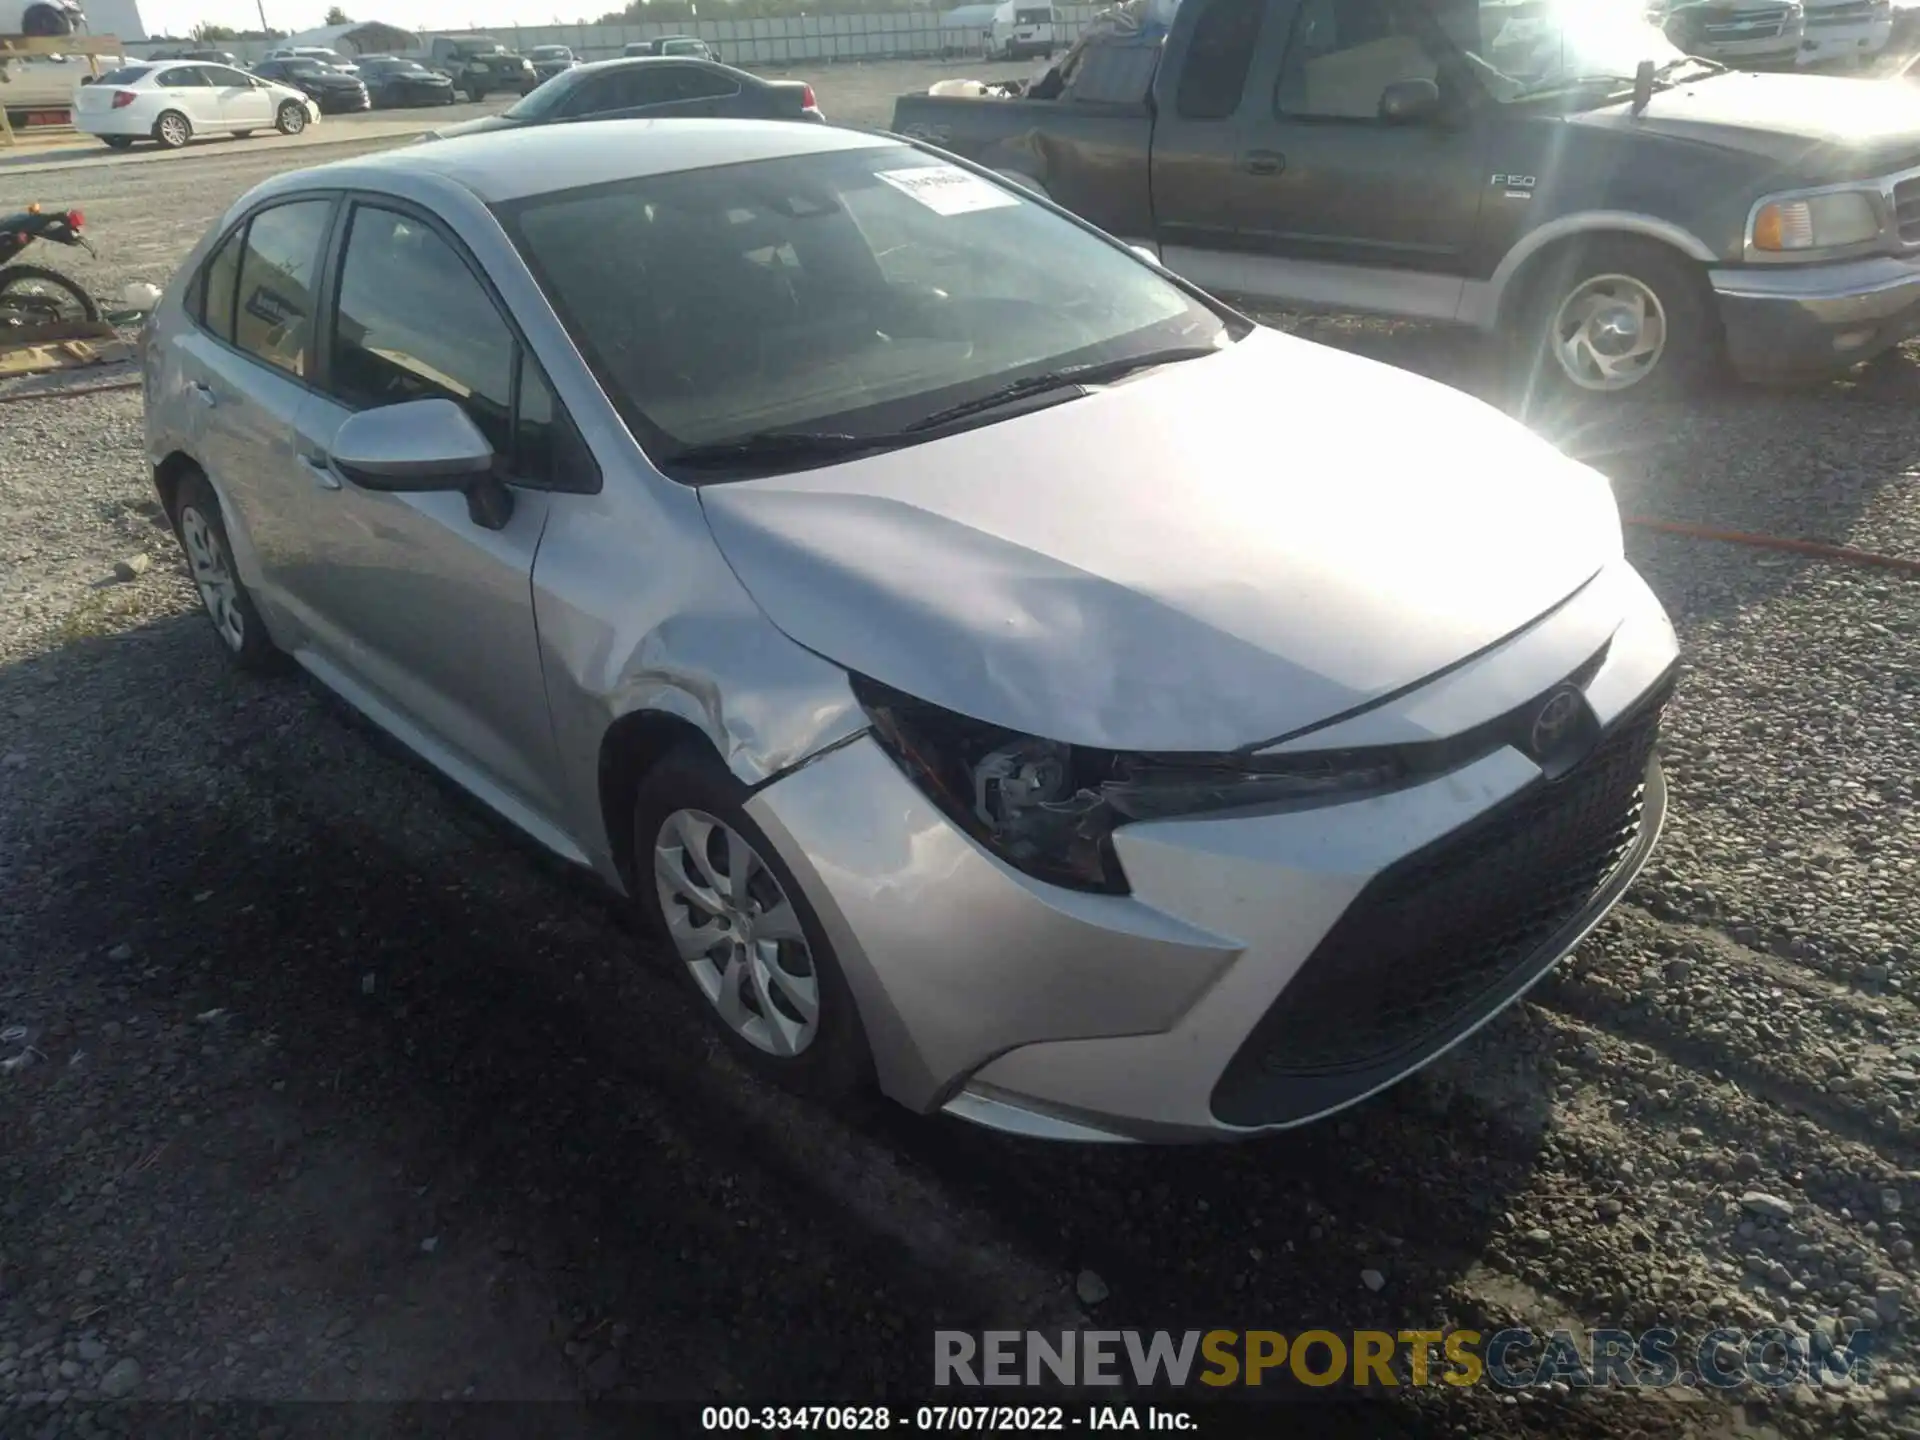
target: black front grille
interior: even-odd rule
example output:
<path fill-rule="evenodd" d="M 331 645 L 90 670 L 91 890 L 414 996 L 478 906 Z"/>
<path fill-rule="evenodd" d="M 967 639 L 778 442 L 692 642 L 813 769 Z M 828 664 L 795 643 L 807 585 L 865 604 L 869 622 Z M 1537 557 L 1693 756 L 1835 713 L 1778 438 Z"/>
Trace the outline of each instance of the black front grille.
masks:
<path fill-rule="evenodd" d="M 1920 176 L 1898 182 L 1893 189 L 1892 195 L 1899 236 L 1902 242 L 1907 244 L 1920 243 Z"/>
<path fill-rule="evenodd" d="M 1788 14 L 1786 8 L 1769 6 L 1718 12 L 1704 23 L 1703 31 L 1710 38 L 1728 42 L 1779 37 L 1785 27 Z"/>
<path fill-rule="evenodd" d="M 1665 690 L 1604 736 L 1581 763 L 1381 873 L 1355 900 L 1253 1029 L 1220 1078 L 1211 1102 L 1215 1115 L 1229 1124 L 1279 1123 L 1273 1112 L 1275 1088 L 1305 1078 L 1369 1071 L 1416 1058 L 1419 1052 L 1500 999 L 1541 961 L 1541 949 L 1584 910 L 1616 874 L 1640 834 L 1645 780 L 1666 699 Z"/>

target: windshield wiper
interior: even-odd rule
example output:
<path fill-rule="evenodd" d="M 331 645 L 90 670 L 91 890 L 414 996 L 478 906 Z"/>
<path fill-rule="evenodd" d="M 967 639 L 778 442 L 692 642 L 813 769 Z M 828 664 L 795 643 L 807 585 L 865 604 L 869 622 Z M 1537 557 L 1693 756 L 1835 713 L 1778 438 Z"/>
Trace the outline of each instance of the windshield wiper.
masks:
<path fill-rule="evenodd" d="M 1220 346 L 1186 346 L 1165 348 L 1113 360 L 1063 367 L 1013 381 L 972 399 L 937 410 L 903 427 L 905 434 L 930 430 L 1043 393 L 1073 386 L 1115 380 L 1138 370 L 1219 353 Z"/>
<path fill-rule="evenodd" d="M 1515 101 L 1547 97 L 1563 92 L 1595 87 L 1600 85 L 1631 87 L 1634 82 L 1634 76 L 1609 73 L 1596 73 L 1559 79 L 1537 86 L 1522 90 L 1512 97 Z"/>
<path fill-rule="evenodd" d="M 1679 57 L 1660 66 L 1655 73 L 1656 79 L 1665 80 L 1673 72 L 1689 65 L 1705 67 L 1706 75 L 1731 73 L 1730 67 L 1707 58 L 1687 55 Z"/>
<path fill-rule="evenodd" d="M 660 458 L 662 464 L 675 467 L 720 468 L 742 464 L 752 465 L 764 462 L 821 462 L 895 447 L 908 442 L 908 437 L 883 433 L 863 436 L 840 432 L 764 431 L 725 441 L 693 446 Z"/>

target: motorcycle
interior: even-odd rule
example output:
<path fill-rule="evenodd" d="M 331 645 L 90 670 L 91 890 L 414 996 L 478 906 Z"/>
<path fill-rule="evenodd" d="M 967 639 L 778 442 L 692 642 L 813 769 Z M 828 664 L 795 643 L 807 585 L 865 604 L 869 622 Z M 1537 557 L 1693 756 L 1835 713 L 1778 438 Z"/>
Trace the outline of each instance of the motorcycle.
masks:
<path fill-rule="evenodd" d="M 80 284 L 57 270 L 30 264 L 12 264 L 12 260 L 36 240 L 86 249 L 90 255 L 97 253 L 83 233 L 84 217 L 79 210 L 51 213 L 31 204 L 25 211 L 0 217 L 0 339 L 8 329 L 100 321 L 98 305 Z"/>

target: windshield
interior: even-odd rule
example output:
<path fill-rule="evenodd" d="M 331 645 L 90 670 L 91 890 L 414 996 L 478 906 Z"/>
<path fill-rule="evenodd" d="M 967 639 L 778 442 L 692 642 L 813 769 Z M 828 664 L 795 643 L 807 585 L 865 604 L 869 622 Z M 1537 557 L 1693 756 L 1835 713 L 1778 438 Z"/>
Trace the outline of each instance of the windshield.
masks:
<path fill-rule="evenodd" d="M 457 43 L 454 47 L 454 53 L 461 55 L 489 55 L 505 53 L 505 48 L 500 42 L 492 40 L 471 40 Z"/>
<path fill-rule="evenodd" d="M 1052 20 L 1052 13 L 1050 9 L 1030 9 L 1018 9 L 1015 14 L 1015 20 L 1017 24 L 1026 25 L 1049 24 Z"/>
<path fill-rule="evenodd" d="M 661 53 L 667 55 L 695 53 L 703 53 L 706 47 L 702 41 L 695 39 L 676 39 L 662 42 L 660 49 Z"/>
<path fill-rule="evenodd" d="M 1592 84 L 1604 92 L 1607 81 L 1630 87 L 1640 62 L 1651 61 L 1658 70 L 1677 67 L 1688 59 L 1634 4 L 1594 4 L 1589 0 L 1480 0 L 1439 0 L 1434 9 L 1441 24 L 1472 65 L 1492 98 L 1504 104 Z"/>
<path fill-rule="evenodd" d="M 688 171 L 533 197 L 501 207 L 502 222 L 603 385 L 649 453 L 670 470 L 676 454 L 776 431 L 885 436 L 1031 375 L 1082 364 L 1100 366 L 1158 352 L 1229 344 L 1243 331 L 1123 250 L 1018 194 L 911 148 L 888 145 Z"/>
<path fill-rule="evenodd" d="M 153 66 L 133 66 L 109 71 L 101 76 L 95 83 L 105 85 L 131 85 L 152 71 Z"/>
<path fill-rule="evenodd" d="M 557 60 L 570 58 L 570 53 L 565 47 L 555 46 L 540 46 L 534 48 L 531 53 L 531 58 L 538 60 Z"/>
<path fill-rule="evenodd" d="M 570 70 L 560 72 L 535 87 L 502 113 L 508 118 L 521 119 L 537 118 L 550 112 L 579 86 L 587 82 L 582 76 L 590 75 L 591 71 Z"/>

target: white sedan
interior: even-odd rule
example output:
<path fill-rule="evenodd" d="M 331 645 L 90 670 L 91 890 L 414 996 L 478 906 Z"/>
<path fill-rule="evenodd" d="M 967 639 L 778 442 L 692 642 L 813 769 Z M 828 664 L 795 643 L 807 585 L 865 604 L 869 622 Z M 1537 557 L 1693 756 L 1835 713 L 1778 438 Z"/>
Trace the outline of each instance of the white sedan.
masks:
<path fill-rule="evenodd" d="M 137 140 L 151 138 L 167 149 L 180 149 L 198 134 L 232 133 L 244 136 L 256 130 L 275 129 L 284 134 L 297 134 L 321 118 L 317 104 L 299 90 L 223 65 L 203 62 L 138 63 L 115 70 L 79 87 L 74 108 L 75 129 L 98 137 L 114 148 L 129 148 Z"/>

